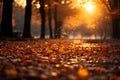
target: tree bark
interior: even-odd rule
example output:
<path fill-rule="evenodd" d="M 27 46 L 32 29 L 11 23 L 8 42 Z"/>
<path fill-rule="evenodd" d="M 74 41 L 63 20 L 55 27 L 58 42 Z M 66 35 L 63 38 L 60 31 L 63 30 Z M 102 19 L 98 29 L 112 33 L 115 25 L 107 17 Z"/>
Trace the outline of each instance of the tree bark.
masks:
<path fill-rule="evenodd" d="M 57 23 L 57 32 L 56 30 L 57 34 L 57 38 L 61 38 L 62 25 L 62 23 L 63 22 L 59 21 Z"/>
<path fill-rule="evenodd" d="M 113 17 L 112 15 L 112 27 L 113 31 L 112 29 L 113 33 L 112 31 L 112 37 L 115 39 L 119 39 L 120 37 L 120 32 L 119 19 L 118 15 L 114 15 Z"/>
<path fill-rule="evenodd" d="M 40 0 L 40 8 L 41 20 L 41 32 L 40 37 L 41 39 L 45 39 L 45 21 L 46 23 L 45 18 L 46 18 L 45 11 L 45 1 L 44 0 Z"/>
<path fill-rule="evenodd" d="M 110 7 L 112 14 L 111 12 L 112 22 L 112 38 L 115 39 L 119 39 L 120 37 L 120 17 L 119 13 L 120 15 L 119 11 L 120 5 L 120 1 L 118 0 L 109 0 Z"/>
<path fill-rule="evenodd" d="M 27 2 L 25 9 L 25 18 L 24 25 L 23 36 L 21 37 L 27 38 L 31 38 L 31 17 L 32 11 L 31 13 L 32 9 L 32 4 L 31 6 L 32 0 L 26 0 L 26 4 Z"/>
<path fill-rule="evenodd" d="M 57 11 L 57 7 L 59 6 L 55 5 L 54 10 L 54 21 L 55 25 L 54 34 L 55 39 L 56 37 L 57 39 L 59 34 L 58 33 L 57 21 L 58 23 L 57 16 L 58 18 Z"/>
<path fill-rule="evenodd" d="M 12 23 L 12 6 L 13 0 L 8 0 L 10 1 L 6 0 L 3 0 L 3 9 L 2 16 L 1 29 L 1 36 L 9 37 L 13 37 Z"/>
<path fill-rule="evenodd" d="M 53 34 L 52 27 L 52 20 L 51 7 L 51 3 L 49 3 L 48 15 L 49 25 L 49 30 L 50 38 L 53 38 Z"/>
<path fill-rule="evenodd" d="M 58 5 L 55 5 L 54 14 L 55 27 L 55 33 L 54 31 L 55 37 L 56 38 L 60 38 L 61 36 L 61 31 L 62 27 L 61 29 L 62 23 L 61 21 L 58 21 L 58 10 L 57 12 L 58 8 Z"/>

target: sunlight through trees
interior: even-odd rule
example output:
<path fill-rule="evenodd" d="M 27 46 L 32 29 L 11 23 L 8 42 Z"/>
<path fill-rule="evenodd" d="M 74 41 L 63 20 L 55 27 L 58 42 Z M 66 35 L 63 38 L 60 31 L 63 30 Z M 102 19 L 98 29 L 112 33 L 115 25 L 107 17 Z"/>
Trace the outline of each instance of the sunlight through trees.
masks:
<path fill-rule="evenodd" d="M 31 23 L 29 20 L 31 26 L 29 27 L 31 28 L 27 29 L 30 32 L 25 31 L 23 31 L 23 36 L 24 34 L 24 32 L 28 33 L 34 36 L 34 34 L 33 33 L 37 34 L 42 38 L 61 38 L 72 36 L 81 35 L 81 38 L 85 36 L 91 36 L 95 35 L 98 36 L 103 35 L 109 37 L 112 35 L 113 38 L 119 38 L 119 26 L 120 22 L 119 15 L 119 9 L 120 3 L 119 5 L 119 0 L 115 1 L 111 0 L 48 0 L 44 1 L 44 5 L 42 1 L 42 5 L 40 2 L 43 0 L 32 0 L 31 5 L 32 11 L 31 16 L 33 16 L 28 18 L 31 18 Z M 17 6 L 21 6 L 21 8 L 25 9 L 26 5 L 26 0 L 14 0 L 14 5 Z M 15 21 L 14 17 L 12 20 L 13 22 L 14 20 L 14 26 L 17 27 L 16 24 L 18 25 L 19 23 Z M 32 28 L 32 31 L 38 31 L 38 27 L 39 25 L 40 29 L 39 32 L 33 32 L 32 33 L 30 29 Z M 36 24 L 38 26 L 35 28 L 34 28 Z M 112 29 L 111 31 L 111 27 L 112 25 Z M 29 13 L 31 12 L 26 11 Z M 15 14 L 14 12 L 13 15 Z M 39 13 L 38 11 L 39 9 Z M 23 12 L 22 14 L 24 14 Z M 85 30 L 82 30 L 83 29 Z"/>

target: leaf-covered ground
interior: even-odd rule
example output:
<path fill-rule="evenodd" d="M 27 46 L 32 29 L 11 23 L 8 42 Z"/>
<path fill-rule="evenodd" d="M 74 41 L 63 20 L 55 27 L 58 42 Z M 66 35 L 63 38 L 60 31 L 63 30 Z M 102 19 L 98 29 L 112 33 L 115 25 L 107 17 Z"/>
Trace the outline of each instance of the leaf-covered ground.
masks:
<path fill-rule="evenodd" d="M 37 40 L 17 41 L 0 41 L 0 80 L 120 80 L 120 43 L 118 42 L 114 42 L 110 41 L 105 43 L 95 42 L 89 41 L 89 42 L 82 40 L 54 40 L 50 39 L 52 40 Z"/>

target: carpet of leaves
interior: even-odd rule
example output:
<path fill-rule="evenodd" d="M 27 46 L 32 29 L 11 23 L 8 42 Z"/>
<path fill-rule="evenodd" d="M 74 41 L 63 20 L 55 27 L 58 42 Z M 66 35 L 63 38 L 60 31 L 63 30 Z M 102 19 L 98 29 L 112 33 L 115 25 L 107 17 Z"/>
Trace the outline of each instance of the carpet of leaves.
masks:
<path fill-rule="evenodd" d="M 50 39 L 52 40 L 36 40 L 16 41 L 0 41 L 0 80 L 120 80 L 120 43 L 98 43 L 88 42 L 81 40 L 54 40 Z"/>

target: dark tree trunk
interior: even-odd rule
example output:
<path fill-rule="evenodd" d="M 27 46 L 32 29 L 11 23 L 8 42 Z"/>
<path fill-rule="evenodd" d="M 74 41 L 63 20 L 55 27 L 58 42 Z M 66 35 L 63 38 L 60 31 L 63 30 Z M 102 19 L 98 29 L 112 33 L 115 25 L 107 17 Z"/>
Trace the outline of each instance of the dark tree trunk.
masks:
<path fill-rule="evenodd" d="M 41 20 L 41 32 L 40 37 L 41 39 L 45 39 L 45 21 L 46 23 L 45 18 L 46 18 L 45 11 L 45 0 L 40 0 L 40 8 Z"/>
<path fill-rule="evenodd" d="M 61 33 L 62 27 L 62 23 L 63 22 L 59 21 L 57 23 L 57 38 L 61 38 Z"/>
<path fill-rule="evenodd" d="M 53 34 L 51 33 L 53 33 L 52 28 L 52 20 L 51 7 L 51 3 L 49 3 L 48 16 L 49 24 L 49 28 L 50 38 L 53 38 Z"/>
<path fill-rule="evenodd" d="M 32 0 L 26 0 L 26 4 L 27 2 L 25 9 L 25 18 L 24 25 L 23 36 L 21 37 L 27 38 L 31 38 L 31 17 L 32 11 L 31 13 L 32 9 L 32 4 L 31 6 Z"/>
<path fill-rule="evenodd" d="M 112 14 L 111 13 L 112 21 L 112 37 L 115 39 L 119 39 L 120 37 L 120 18 L 119 14 L 120 2 L 119 0 L 109 0 L 109 2 Z"/>
<path fill-rule="evenodd" d="M 9 37 L 13 37 L 12 23 L 12 6 L 13 0 L 3 0 L 3 8 L 2 17 L 1 30 L 1 36 Z"/>
<path fill-rule="evenodd" d="M 58 32 L 57 34 L 58 29 L 57 24 L 57 7 L 59 6 L 55 5 L 54 12 L 54 21 L 55 25 L 54 32 L 54 37 L 57 38 L 58 38 Z"/>
<path fill-rule="evenodd" d="M 119 17 L 117 15 L 113 15 L 115 16 L 112 16 L 112 30 L 113 28 L 112 37 L 115 39 L 119 39 L 120 37 L 120 30 L 119 21 Z"/>
<path fill-rule="evenodd" d="M 58 13 L 57 9 L 58 11 L 58 7 L 59 6 L 55 5 L 54 15 L 55 25 L 55 31 L 54 35 L 55 33 L 55 38 L 60 38 L 61 36 L 61 31 L 62 27 L 61 29 L 62 23 L 61 21 L 58 21 Z"/>

